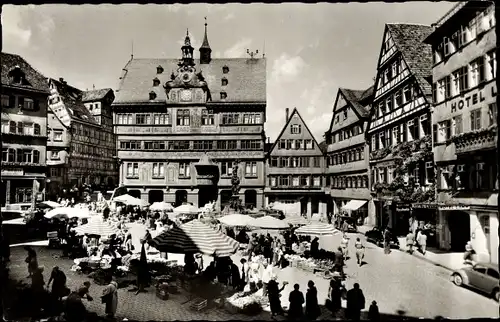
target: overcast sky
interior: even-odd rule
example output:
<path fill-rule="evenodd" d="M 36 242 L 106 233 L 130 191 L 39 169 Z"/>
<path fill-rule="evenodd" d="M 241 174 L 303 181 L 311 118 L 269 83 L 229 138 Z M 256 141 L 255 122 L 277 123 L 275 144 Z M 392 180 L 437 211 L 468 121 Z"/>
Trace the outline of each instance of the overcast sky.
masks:
<path fill-rule="evenodd" d="M 133 42 L 134 58 L 180 58 L 180 47 L 188 27 L 197 55 L 203 36 L 205 15 L 208 20 L 208 35 L 213 57 L 247 57 L 246 50 L 264 52 L 267 59 L 267 113 L 266 134 L 274 141 L 284 124 L 285 108 L 297 108 L 319 142 L 329 125 L 332 109 L 338 88 L 365 89 L 373 84 L 385 23 L 412 23 L 431 24 L 443 16 L 455 4 L 450 2 L 418 2 L 400 3 L 292 4 L 234 4 L 212 5 L 203 4 L 179 5 L 69 5 L 18 6 L 4 5 L 2 15 L 3 51 L 20 55 L 47 77 L 57 78 L 62 77 L 70 84 L 81 89 L 109 87 L 116 89 L 122 69 L 130 58 Z"/>

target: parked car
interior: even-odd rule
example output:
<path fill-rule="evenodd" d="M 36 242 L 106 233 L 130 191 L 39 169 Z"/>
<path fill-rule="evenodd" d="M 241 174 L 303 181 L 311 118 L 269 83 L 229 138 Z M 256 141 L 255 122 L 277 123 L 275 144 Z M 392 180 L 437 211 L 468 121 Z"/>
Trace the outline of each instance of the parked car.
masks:
<path fill-rule="evenodd" d="M 498 267 L 492 264 L 486 263 L 477 263 L 473 266 L 467 266 L 455 271 L 451 275 L 451 279 L 454 284 L 458 286 L 467 286 L 489 295 L 497 301 L 499 301 L 500 294 L 499 289 L 499 274 Z"/>
<path fill-rule="evenodd" d="M 375 228 L 371 230 L 365 233 L 365 234 L 367 241 L 375 244 L 380 247 L 383 247 L 384 243 L 384 240 L 383 231 L 378 228 Z M 397 236 L 393 234 L 391 234 L 390 248 L 394 248 L 399 249 L 399 242 Z"/>

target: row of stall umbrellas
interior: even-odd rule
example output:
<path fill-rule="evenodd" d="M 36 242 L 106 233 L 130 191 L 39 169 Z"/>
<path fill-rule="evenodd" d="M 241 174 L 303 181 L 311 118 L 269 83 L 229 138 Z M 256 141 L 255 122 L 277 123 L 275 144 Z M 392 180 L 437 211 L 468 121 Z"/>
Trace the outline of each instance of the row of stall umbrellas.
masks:
<path fill-rule="evenodd" d="M 299 216 L 291 216 L 287 217 L 283 220 L 280 220 L 271 216 L 267 216 L 256 218 L 247 215 L 237 214 L 231 214 L 217 219 L 226 226 L 235 227 L 241 227 L 245 226 L 250 227 L 254 227 L 264 229 L 285 229 L 289 228 L 289 225 L 296 226 L 303 226 L 294 231 L 298 234 L 307 235 L 313 235 L 320 236 L 337 234 L 339 232 L 333 225 L 320 222 L 310 222 L 303 217 Z"/>

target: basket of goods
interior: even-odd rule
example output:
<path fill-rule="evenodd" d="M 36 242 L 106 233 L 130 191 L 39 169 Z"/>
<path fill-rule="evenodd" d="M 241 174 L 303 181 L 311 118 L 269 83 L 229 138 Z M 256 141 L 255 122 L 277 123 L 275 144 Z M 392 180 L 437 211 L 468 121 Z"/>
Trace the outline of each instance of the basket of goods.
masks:
<path fill-rule="evenodd" d="M 193 302 L 190 306 L 191 309 L 198 312 L 206 308 L 207 307 L 208 301 L 205 299 L 198 298 L 193 301 Z"/>
<path fill-rule="evenodd" d="M 158 285 L 156 289 L 156 296 L 160 299 L 164 301 L 168 300 L 169 298 L 168 285 L 167 283 L 163 283 L 163 284 Z"/>
<path fill-rule="evenodd" d="M 240 311 L 241 314 L 244 314 L 249 316 L 253 316 L 257 315 L 261 313 L 263 309 L 261 304 L 255 301 L 252 301 L 243 306 L 243 307 Z"/>

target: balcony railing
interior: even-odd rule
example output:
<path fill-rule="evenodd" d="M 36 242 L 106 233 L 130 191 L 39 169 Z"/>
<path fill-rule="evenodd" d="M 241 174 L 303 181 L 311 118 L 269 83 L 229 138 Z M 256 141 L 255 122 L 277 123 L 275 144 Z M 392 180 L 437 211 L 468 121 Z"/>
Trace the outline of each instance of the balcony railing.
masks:
<path fill-rule="evenodd" d="M 322 186 L 304 185 L 299 186 L 287 185 L 281 185 L 279 186 L 270 186 L 271 189 L 276 190 L 284 190 L 282 189 L 291 190 L 319 190 L 323 188 Z"/>
<path fill-rule="evenodd" d="M 455 136 L 450 139 L 455 145 L 457 154 L 473 152 L 479 150 L 494 149 L 497 144 L 497 125 L 494 125 L 487 128 L 476 131 L 469 132 L 460 134 Z"/>

